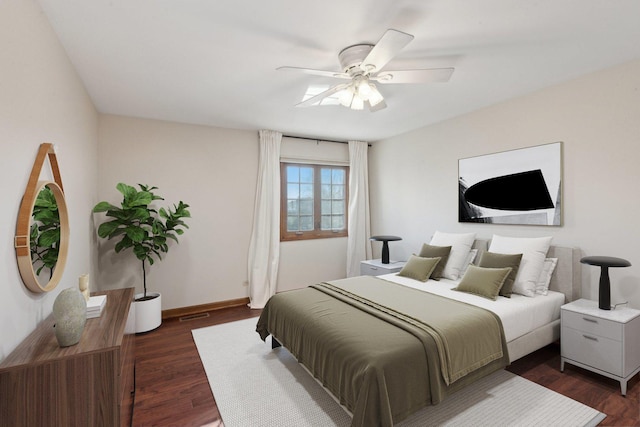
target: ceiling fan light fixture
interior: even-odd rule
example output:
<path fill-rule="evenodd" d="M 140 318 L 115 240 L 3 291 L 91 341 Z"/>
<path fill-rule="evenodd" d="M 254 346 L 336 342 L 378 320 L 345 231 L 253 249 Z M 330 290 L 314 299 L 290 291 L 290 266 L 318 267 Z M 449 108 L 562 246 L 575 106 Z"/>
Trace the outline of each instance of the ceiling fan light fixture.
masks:
<path fill-rule="evenodd" d="M 349 107 L 351 106 L 354 97 L 354 93 L 351 87 L 349 87 L 342 90 L 337 94 L 339 102 L 342 106 Z"/>
<path fill-rule="evenodd" d="M 368 100 L 372 93 L 373 92 L 368 80 L 369 79 L 360 79 L 360 80 L 356 82 L 357 91 L 357 95 L 364 101 Z"/>
<path fill-rule="evenodd" d="M 363 110 L 364 108 L 364 100 L 358 96 L 356 94 L 353 98 L 350 108 L 354 110 Z"/>
<path fill-rule="evenodd" d="M 378 104 L 384 100 L 383 96 L 381 94 L 375 86 L 376 85 L 370 84 L 371 94 L 368 99 L 369 105 L 374 106 Z"/>

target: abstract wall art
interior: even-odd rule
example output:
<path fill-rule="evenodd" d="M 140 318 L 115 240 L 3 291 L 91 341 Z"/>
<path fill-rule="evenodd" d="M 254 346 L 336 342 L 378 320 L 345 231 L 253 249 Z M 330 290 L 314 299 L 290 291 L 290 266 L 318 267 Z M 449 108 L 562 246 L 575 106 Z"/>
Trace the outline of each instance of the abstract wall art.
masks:
<path fill-rule="evenodd" d="M 562 202 L 562 142 L 548 144 L 461 159 L 458 163 L 459 195 L 459 222 L 529 225 L 561 226 L 562 216 L 561 212 Z"/>

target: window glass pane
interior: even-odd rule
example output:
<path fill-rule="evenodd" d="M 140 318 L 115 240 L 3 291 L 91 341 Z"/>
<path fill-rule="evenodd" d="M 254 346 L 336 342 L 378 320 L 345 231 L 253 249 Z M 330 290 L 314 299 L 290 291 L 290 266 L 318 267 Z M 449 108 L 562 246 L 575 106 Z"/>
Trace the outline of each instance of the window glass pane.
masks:
<path fill-rule="evenodd" d="M 321 184 L 330 184 L 331 182 L 331 169 L 329 168 L 322 168 L 321 171 Z"/>
<path fill-rule="evenodd" d="M 288 200 L 287 203 L 287 214 L 290 215 L 298 215 L 299 211 L 299 203 L 297 199 L 293 200 Z"/>
<path fill-rule="evenodd" d="M 313 215 L 314 204 L 314 200 L 301 200 L 300 203 L 300 214 L 303 215 Z"/>
<path fill-rule="evenodd" d="M 332 218 L 332 229 L 340 230 L 344 228 L 344 217 L 341 215 L 334 215 L 330 218 Z"/>
<path fill-rule="evenodd" d="M 332 190 L 332 198 L 335 199 L 344 199 L 344 185 L 333 185 L 331 186 Z"/>
<path fill-rule="evenodd" d="M 326 184 L 322 184 L 321 187 L 321 198 L 324 199 L 331 199 L 331 185 Z"/>
<path fill-rule="evenodd" d="M 321 230 L 330 230 L 331 228 L 331 216 L 329 215 L 322 215 L 321 218 Z"/>
<path fill-rule="evenodd" d="M 332 213 L 332 205 L 331 200 L 322 200 L 321 205 L 321 214 L 323 215 L 327 215 Z"/>
<path fill-rule="evenodd" d="M 299 229 L 299 218 L 296 216 L 288 216 L 287 219 L 287 231 L 298 231 Z"/>
<path fill-rule="evenodd" d="M 313 184 L 300 184 L 300 193 L 299 198 L 302 199 L 313 199 L 314 195 L 313 192 Z"/>
<path fill-rule="evenodd" d="M 287 166 L 287 182 L 299 182 L 299 172 L 300 168 L 296 166 Z"/>
<path fill-rule="evenodd" d="M 313 222 L 313 216 L 300 216 L 300 230 L 303 231 L 311 231 L 314 229 Z"/>
<path fill-rule="evenodd" d="M 331 213 L 335 215 L 336 214 L 340 215 L 344 214 L 344 201 L 333 201 L 332 205 L 332 209 Z"/>
<path fill-rule="evenodd" d="M 287 199 L 296 199 L 300 198 L 299 185 L 300 184 L 287 184 Z"/>
<path fill-rule="evenodd" d="M 313 179 L 314 171 L 312 167 L 303 167 L 301 168 L 300 169 L 300 182 L 303 183 L 313 183 L 314 181 Z"/>
<path fill-rule="evenodd" d="M 332 183 L 335 184 L 345 184 L 345 171 L 342 169 L 333 169 L 332 172 Z"/>

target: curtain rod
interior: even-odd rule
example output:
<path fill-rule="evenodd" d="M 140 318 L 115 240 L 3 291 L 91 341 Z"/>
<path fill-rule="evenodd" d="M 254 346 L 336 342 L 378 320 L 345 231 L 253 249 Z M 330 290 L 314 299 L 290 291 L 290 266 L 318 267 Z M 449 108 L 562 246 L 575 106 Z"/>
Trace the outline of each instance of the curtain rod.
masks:
<path fill-rule="evenodd" d="M 320 141 L 327 142 L 344 144 L 348 144 L 348 141 L 341 141 L 324 139 L 316 138 L 303 137 L 288 135 L 284 135 L 283 133 L 283 137 L 298 139 L 302 139 L 306 140 L 319 142 Z M 372 147 L 370 143 L 368 143 L 368 147 Z"/>

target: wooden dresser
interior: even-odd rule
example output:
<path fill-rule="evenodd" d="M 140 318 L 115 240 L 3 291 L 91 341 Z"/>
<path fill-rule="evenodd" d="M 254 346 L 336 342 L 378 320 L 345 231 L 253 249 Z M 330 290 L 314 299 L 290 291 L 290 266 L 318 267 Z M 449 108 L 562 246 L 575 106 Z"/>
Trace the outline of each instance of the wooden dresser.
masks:
<path fill-rule="evenodd" d="M 134 288 L 128 288 L 94 293 L 107 295 L 107 302 L 100 317 L 88 319 L 80 342 L 76 345 L 64 348 L 59 347 L 53 330 L 54 318 L 49 315 L 0 365 L 0 426 L 125 426 L 130 426 L 132 417 L 134 385 L 134 341 L 135 314 L 133 306 Z"/>

